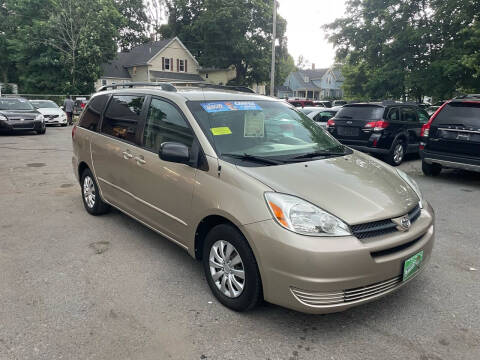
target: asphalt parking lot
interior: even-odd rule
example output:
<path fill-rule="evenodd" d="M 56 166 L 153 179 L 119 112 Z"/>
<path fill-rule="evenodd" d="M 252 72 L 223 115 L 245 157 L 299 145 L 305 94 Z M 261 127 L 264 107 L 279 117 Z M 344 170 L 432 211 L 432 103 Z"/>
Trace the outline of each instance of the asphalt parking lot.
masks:
<path fill-rule="evenodd" d="M 0 135 L 0 359 L 295 359 L 418 359 L 423 360 L 480 359 L 480 174 L 446 171 L 437 178 L 427 178 L 422 174 L 418 158 L 411 159 L 400 167 L 416 180 L 435 209 L 437 218 L 436 239 L 432 260 L 426 270 L 406 287 L 383 299 L 342 313 L 318 316 L 306 315 L 267 304 L 247 313 L 235 313 L 220 305 L 210 292 L 200 264 L 188 256 L 183 250 L 116 210 L 102 217 L 91 217 L 83 208 L 79 186 L 75 181 L 71 166 L 71 128 L 47 128 L 47 135 Z"/>

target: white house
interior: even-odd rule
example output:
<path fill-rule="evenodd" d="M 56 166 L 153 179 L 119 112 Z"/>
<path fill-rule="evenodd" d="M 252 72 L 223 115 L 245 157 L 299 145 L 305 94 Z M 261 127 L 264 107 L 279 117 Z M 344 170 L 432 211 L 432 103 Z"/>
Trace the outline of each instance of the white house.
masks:
<path fill-rule="evenodd" d="M 206 82 L 219 85 L 225 85 L 231 80 L 236 78 L 236 68 L 232 66 L 226 69 L 202 69 L 196 59 L 185 46 L 178 37 L 139 45 L 128 52 L 119 53 L 117 57 L 112 61 L 102 65 L 103 74 L 94 85 L 97 90 L 100 86 L 129 82 L 180 82 L 184 81 L 189 82 Z"/>

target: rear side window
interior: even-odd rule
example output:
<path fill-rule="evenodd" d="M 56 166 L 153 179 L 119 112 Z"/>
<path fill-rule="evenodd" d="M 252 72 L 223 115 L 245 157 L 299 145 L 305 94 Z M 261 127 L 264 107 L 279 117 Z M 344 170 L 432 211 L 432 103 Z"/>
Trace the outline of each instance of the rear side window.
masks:
<path fill-rule="evenodd" d="M 95 97 L 88 103 L 87 107 L 82 116 L 79 122 L 79 126 L 93 131 L 97 131 L 98 125 L 100 121 L 101 115 L 108 99 L 108 95 L 100 95 Z"/>
<path fill-rule="evenodd" d="M 387 118 L 387 120 L 392 121 L 399 121 L 400 119 L 400 112 L 398 108 L 391 108 L 389 112 Z"/>
<path fill-rule="evenodd" d="M 480 102 L 477 103 L 473 102 L 453 102 L 446 105 L 443 109 L 437 116 L 434 121 L 434 125 L 461 125 L 467 127 L 472 127 L 476 129 L 480 129 Z"/>
<path fill-rule="evenodd" d="M 144 101 L 144 96 L 118 95 L 114 95 L 106 110 L 102 124 L 102 132 L 109 135 L 135 144 Z"/>
<path fill-rule="evenodd" d="M 420 123 L 425 124 L 429 121 L 429 117 L 425 110 L 419 109 L 418 112 L 419 119 Z"/>
<path fill-rule="evenodd" d="M 383 119 L 384 108 L 378 106 L 358 105 L 356 106 L 345 106 L 340 109 L 335 118 L 359 119 Z"/>

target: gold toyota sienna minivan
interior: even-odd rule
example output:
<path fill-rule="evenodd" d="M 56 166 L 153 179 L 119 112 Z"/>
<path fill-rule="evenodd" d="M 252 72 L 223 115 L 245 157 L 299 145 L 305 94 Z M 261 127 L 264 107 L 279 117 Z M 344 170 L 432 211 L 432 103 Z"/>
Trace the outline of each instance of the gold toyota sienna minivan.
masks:
<path fill-rule="evenodd" d="M 114 207 L 185 249 L 194 258 L 202 261 L 208 285 L 218 300 L 227 307 L 239 311 L 249 310 L 262 300 L 307 313 L 337 312 L 377 299 L 398 289 L 418 275 L 430 258 L 434 239 L 434 212 L 422 195 L 416 183 L 403 172 L 367 155 L 344 146 L 310 119 L 283 101 L 249 93 L 248 89 L 160 84 L 151 85 L 131 83 L 106 87 L 94 95 L 83 112 L 78 126 L 73 129 L 73 170 L 79 181 L 85 209 L 92 215 L 99 215 Z"/>

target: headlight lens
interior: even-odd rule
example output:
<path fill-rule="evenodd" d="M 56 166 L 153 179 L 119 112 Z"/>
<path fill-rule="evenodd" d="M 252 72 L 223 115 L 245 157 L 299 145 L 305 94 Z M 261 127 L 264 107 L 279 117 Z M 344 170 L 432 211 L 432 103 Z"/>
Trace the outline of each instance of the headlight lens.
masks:
<path fill-rule="evenodd" d="M 314 236 L 345 236 L 352 235 L 349 227 L 342 221 L 336 217 L 308 202 L 294 196 L 279 193 L 267 192 L 265 196 L 268 206 L 276 221 L 285 228 L 298 234 Z"/>
<path fill-rule="evenodd" d="M 423 208 L 423 196 L 419 187 L 417 183 L 410 177 L 404 172 L 402 170 L 396 169 L 397 172 L 400 177 L 414 190 L 418 197 L 420 201 L 419 202 L 420 207 Z"/>
<path fill-rule="evenodd" d="M 0 114 L 0 120 L 2 121 L 6 121 L 9 119 L 5 116 Z"/>
<path fill-rule="evenodd" d="M 44 116 L 40 114 L 36 116 L 35 119 L 37 121 L 42 121 L 43 123 L 44 119 Z"/>

